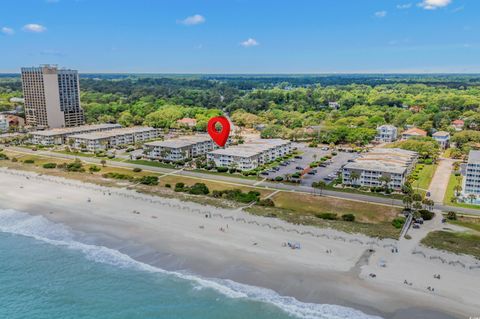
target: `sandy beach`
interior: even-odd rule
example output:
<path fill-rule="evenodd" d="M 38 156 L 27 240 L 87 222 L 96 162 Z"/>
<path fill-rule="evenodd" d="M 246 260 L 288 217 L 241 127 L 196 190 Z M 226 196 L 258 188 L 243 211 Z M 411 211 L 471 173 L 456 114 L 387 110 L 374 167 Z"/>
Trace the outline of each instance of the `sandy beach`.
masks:
<path fill-rule="evenodd" d="M 386 318 L 466 318 L 480 316 L 480 268 L 475 268 L 477 261 L 467 256 L 458 256 L 434 251 L 417 245 L 414 232 L 412 241 L 377 240 L 360 235 L 350 235 L 332 230 L 287 224 L 280 220 L 249 215 L 237 209 L 223 209 L 141 194 L 131 190 L 105 187 L 54 177 L 19 171 L 0 169 L 0 209 L 11 209 L 41 215 L 54 222 L 64 224 L 96 244 L 119 250 L 137 260 L 165 269 L 197 274 L 206 277 L 228 279 L 241 283 L 273 289 L 281 295 L 292 296 L 303 302 L 343 305 Z M 302 249 L 290 249 L 289 244 L 297 245 Z M 441 274 L 441 279 L 434 279 L 433 274 Z M 434 291 L 426 290 L 434 286 Z"/>

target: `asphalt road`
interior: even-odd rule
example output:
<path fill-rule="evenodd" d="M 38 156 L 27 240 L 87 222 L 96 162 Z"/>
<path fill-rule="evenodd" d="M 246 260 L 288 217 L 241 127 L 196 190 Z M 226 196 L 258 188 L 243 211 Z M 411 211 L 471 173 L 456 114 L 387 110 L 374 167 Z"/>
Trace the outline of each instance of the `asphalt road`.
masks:
<path fill-rule="evenodd" d="M 205 180 L 220 181 L 232 184 L 249 186 L 261 188 L 274 189 L 307 193 L 314 194 L 320 194 L 319 190 L 306 185 L 299 185 L 279 183 L 265 181 L 260 183 L 256 180 L 248 179 L 232 176 L 217 175 L 184 170 L 180 170 L 128 163 L 124 162 L 107 160 L 107 165 L 114 167 L 127 168 L 133 168 L 138 167 L 145 171 L 168 174 L 175 176 L 183 176 L 197 178 Z M 377 197 L 368 195 L 329 190 L 323 190 L 321 195 L 339 198 L 386 205 L 393 205 L 403 207 L 403 201 L 384 197 Z M 67 159 L 74 159 L 78 158 L 87 163 L 100 164 L 101 159 L 93 157 L 84 157 L 41 150 L 37 151 L 33 151 L 29 149 L 9 146 L 8 150 L 26 154 Z M 457 207 L 446 206 L 442 204 L 435 204 L 434 208 L 441 211 L 454 211 L 458 213 L 463 213 L 467 214 L 480 215 L 480 210 Z"/>

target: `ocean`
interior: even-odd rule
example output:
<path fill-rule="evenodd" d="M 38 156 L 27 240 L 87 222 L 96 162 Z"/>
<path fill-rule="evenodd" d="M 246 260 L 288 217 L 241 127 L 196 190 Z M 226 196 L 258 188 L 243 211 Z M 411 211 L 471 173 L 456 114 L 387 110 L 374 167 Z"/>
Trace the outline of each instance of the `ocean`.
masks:
<path fill-rule="evenodd" d="M 0 210 L 0 318 L 17 319 L 23 318 L 36 319 L 63 318 L 67 319 L 94 318 L 103 319 L 162 318 L 169 319 L 242 318 L 263 319 L 272 318 L 368 319 L 377 318 L 353 309 L 335 305 L 304 303 L 290 297 L 283 297 L 268 289 L 240 284 L 233 281 L 199 277 L 191 274 L 167 271 L 138 262 L 115 250 L 90 244 L 64 225 L 51 222 L 42 217 L 12 210 Z"/>

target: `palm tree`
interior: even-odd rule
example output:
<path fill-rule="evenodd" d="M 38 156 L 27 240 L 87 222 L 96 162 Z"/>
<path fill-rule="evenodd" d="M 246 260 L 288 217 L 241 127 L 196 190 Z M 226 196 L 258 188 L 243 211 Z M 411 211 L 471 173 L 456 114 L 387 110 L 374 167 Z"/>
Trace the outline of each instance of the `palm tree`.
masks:
<path fill-rule="evenodd" d="M 459 184 L 458 184 L 453 187 L 455 188 L 453 188 L 456 194 L 456 196 L 459 196 L 460 195 L 462 190 L 462 186 Z"/>
<path fill-rule="evenodd" d="M 320 181 L 312 183 L 312 185 L 314 188 L 318 188 L 320 190 L 320 194 L 322 194 L 324 188 L 325 189 L 327 185 L 328 184 L 324 181 Z"/>
<path fill-rule="evenodd" d="M 474 194 L 470 194 L 469 193 L 468 198 L 471 202 L 473 205 L 473 203 L 476 199 L 476 195 Z"/>
<path fill-rule="evenodd" d="M 413 200 L 411 196 L 409 195 L 403 197 L 402 201 L 405 206 L 405 208 L 411 208 L 411 206 L 413 202 Z"/>
<path fill-rule="evenodd" d="M 353 170 L 350 174 L 350 179 L 352 183 L 352 184 L 360 178 L 360 174 L 358 172 L 354 171 Z"/>
<path fill-rule="evenodd" d="M 377 179 L 381 182 L 382 182 L 382 184 L 385 190 L 389 189 L 388 188 L 388 185 L 391 181 L 391 177 L 386 175 L 383 175 Z"/>
<path fill-rule="evenodd" d="M 101 164 L 104 168 L 106 164 L 106 160 L 104 159 L 101 160 Z"/>

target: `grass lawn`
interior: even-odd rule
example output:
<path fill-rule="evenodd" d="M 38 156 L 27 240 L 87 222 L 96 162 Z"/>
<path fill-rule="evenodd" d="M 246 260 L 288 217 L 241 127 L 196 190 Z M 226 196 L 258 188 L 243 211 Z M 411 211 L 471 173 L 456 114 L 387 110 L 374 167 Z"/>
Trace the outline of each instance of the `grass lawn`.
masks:
<path fill-rule="evenodd" d="M 455 192 L 454 190 L 455 186 L 459 184 L 462 185 L 462 178 L 463 177 L 459 176 L 458 177 L 453 174 L 451 174 L 447 188 L 444 199 L 444 204 L 449 206 L 476 209 L 480 209 L 480 205 L 477 205 L 465 203 L 457 203 L 451 202 L 451 199 L 455 196 Z"/>
<path fill-rule="evenodd" d="M 80 152 L 72 152 L 57 150 L 51 151 L 54 153 L 64 154 L 69 155 L 83 157 L 87 157 L 91 158 L 98 157 L 94 155 L 96 154 Z M 100 158 L 99 156 L 98 158 Z M 106 157 L 105 158 L 106 160 Z"/>
<path fill-rule="evenodd" d="M 418 177 L 416 181 L 414 181 L 412 186 L 415 188 L 418 188 L 422 190 L 428 190 L 432 179 L 434 175 L 438 165 L 436 164 L 417 164 L 416 169 L 415 168 L 416 172 L 418 169 Z"/>
<path fill-rule="evenodd" d="M 449 223 L 463 227 L 473 230 L 474 232 L 478 232 L 478 235 L 480 235 L 480 217 L 467 216 L 461 215 L 457 215 L 457 220 L 448 220 L 448 224 Z"/>
<path fill-rule="evenodd" d="M 439 231 L 435 231 L 429 233 L 421 242 L 423 245 L 437 249 L 449 251 L 458 254 L 468 254 L 480 259 L 480 236 L 468 233 L 457 232 Z"/>
<path fill-rule="evenodd" d="M 366 195 L 375 197 L 379 197 L 386 198 L 402 200 L 404 196 L 405 195 L 396 193 L 397 194 L 391 194 L 387 195 L 387 194 L 373 192 L 367 191 L 362 191 L 354 188 L 348 187 L 342 188 L 344 187 L 337 187 L 333 186 L 333 181 L 331 184 L 327 185 L 325 189 L 331 190 L 348 193 L 352 193 Z"/>
<path fill-rule="evenodd" d="M 272 197 L 275 204 L 275 208 L 271 209 L 252 207 L 252 213 L 266 215 L 270 214 L 290 222 L 325 227 L 331 227 L 343 231 L 351 233 L 361 233 L 375 237 L 398 238 L 400 230 L 393 227 L 391 222 L 400 212 L 399 208 L 360 202 L 344 200 L 329 197 L 319 196 L 290 192 L 280 192 Z M 355 214 L 356 222 L 347 222 L 340 220 L 331 221 L 320 219 L 314 215 L 320 213 L 336 213 L 339 219 L 344 214 Z"/>
<path fill-rule="evenodd" d="M 174 169 L 175 167 L 175 165 L 156 161 L 144 160 L 127 160 L 115 159 L 115 160 L 133 164 L 156 167 L 165 168 L 169 168 Z"/>
<path fill-rule="evenodd" d="M 245 176 L 241 174 L 235 173 L 237 174 L 231 174 L 227 172 L 223 172 L 211 171 L 200 169 L 194 169 L 190 170 L 187 171 L 189 171 L 207 174 L 223 176 L 230 177 L 247 179 L 252 180 L 262 180 L 256 176 Z"/>

